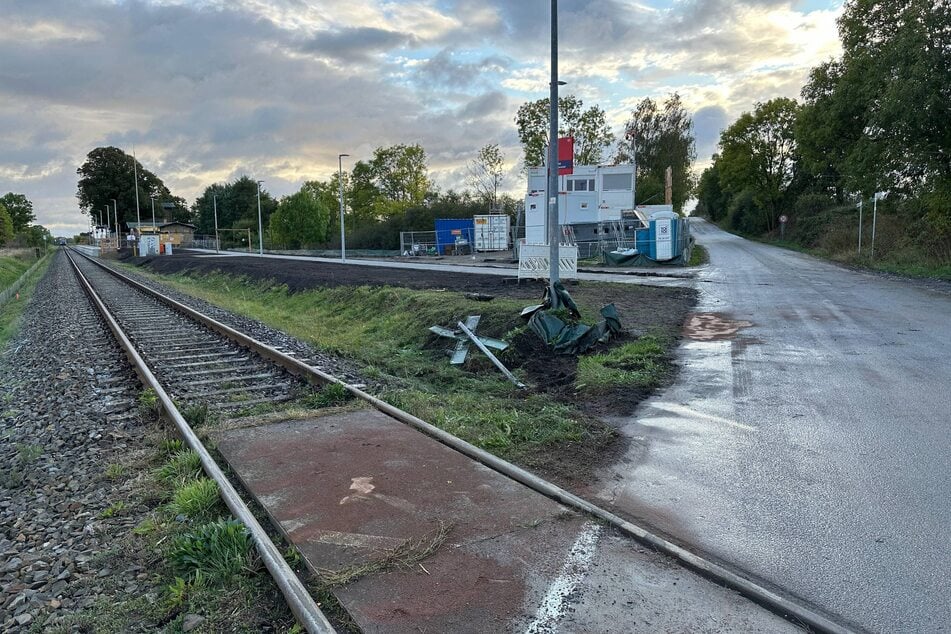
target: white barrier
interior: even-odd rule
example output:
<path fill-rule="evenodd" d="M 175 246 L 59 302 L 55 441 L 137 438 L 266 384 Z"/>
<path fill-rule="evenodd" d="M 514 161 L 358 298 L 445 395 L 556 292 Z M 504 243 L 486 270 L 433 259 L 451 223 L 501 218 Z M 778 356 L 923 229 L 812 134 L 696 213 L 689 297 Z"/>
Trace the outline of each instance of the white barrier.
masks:
<path fill-rule="evenodd" d="M 524 244 L 519 247 L 519 258 L 518 279 L 548 279 L 550 272 L 550 246 L 541 244 Z M 573 279 L 577 278 L 578 247 L 573 245 L 559 245 L 559 277 L 563 279 Z"/>

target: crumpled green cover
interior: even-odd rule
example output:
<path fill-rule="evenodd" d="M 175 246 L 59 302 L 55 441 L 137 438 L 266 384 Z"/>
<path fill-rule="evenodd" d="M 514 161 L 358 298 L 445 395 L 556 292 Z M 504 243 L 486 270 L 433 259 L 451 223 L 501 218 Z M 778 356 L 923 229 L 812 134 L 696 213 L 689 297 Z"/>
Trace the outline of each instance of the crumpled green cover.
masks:
<path fill-rule="evenodd" d="M 598 343 L 608 341 L 611 335 L 621 333 L 622 327 L 614 304 L 609 304 L 601 309 L 600 313 L 604 319 L 594 326 L 583 324 L 568 325 L 563 320 L 547 311 L 538 311 L 534 313 L 528 323 L 529 327 L 558 354 L 579 354 L 588 350 Z"/>

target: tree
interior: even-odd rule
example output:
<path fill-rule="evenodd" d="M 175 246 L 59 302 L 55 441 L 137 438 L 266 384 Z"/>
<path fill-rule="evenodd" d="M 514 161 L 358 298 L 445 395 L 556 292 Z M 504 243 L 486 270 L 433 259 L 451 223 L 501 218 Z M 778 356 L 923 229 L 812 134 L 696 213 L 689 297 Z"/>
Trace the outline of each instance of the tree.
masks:
<path fill-rule="evenodd" d="M 425 150 L 419 145 L 399 145 L 377 148 L 369 161 L 357 161 L 351 173 L 351 189 L 348 197 L 354 219 L 359 222 L 373 221 L 399 214 L 409 207 L 423 204 L 434 187 L 429 178 Z"/>
<path fill-rule="evenodd" d="M 11 221 L 14 233 L 18 233 L 26 228 L 35 220 L 35 216 L 33 212 L 33 204 L 25 195 L 10 192 L 0 198 L 0 202 L 6 209 Z"/>
<path fill-rule="evenodd" d="M 0 203 L 0 246 L 4 245 L 12 239 L 14 235 L 13 225 L 11 217 L 4 204 Z"/>
<path fill-rule="evenodd" d="M 559 111 L 559 137 L 574 137 L 574 161 L 580 165 L 596 165 L 601 163 L 603 150 L 615 140 L 607 121 L 605 113 L 599 106 L 593 106 L 584 111 L 582 101 L 573 95 L 567 95 L 558 99 Z M 528 102 L 519 107 L 515 120 L 520 141 L 523 147 L 525 166 L 541 166 L 546 163 L 545 154 L 550 128 L 550 100 L 545 98 L 532 102 Z"/>
<path fill-rule="evenodd" d="M 330 212 L 326 205 L 306 184 L 300 191 L 281 200 L 275 213 L 271 216 L 269 224 L 271 241 L 291 249 L 297 249 L 303 246 L 311 246 L 326 242 L 328 235 L 328 223 Z"/>
<path fill-rule="evenodd" d="M 474 159 L 469 161 L 467 166 L 468 172 L 467 184 L 475 190 L 476 196 L 484 202 L 489 203 L 491 210 L 497 210 L 498 192 L 502 185 L 504 173 L 504 155 L 497 144 L 490 144 L 482 147 Z"/>
<path fill-rule="evenodd" d="M 17 234 L 17 240 L 29 247 L 44 247 L 52 243 L 52 236 L 47 228 L 41 225 L 34 224 L 26 228 Z"/>
<path fill-rule="evenodd" d="M 713 155 L 713 164 L 702 172 L 697 188 L 697 196 L 698 200 L 694 215 L 705 217 L 714 222 L 718 222 L 726 216 L 730 202 L 730 198 L 721 186 L 718 162 L 719 156 Z"/>
<path fill-rule="evenodd" d="M 625 137 L 619 144 L 614 159 L 615 164 L 619 163 L 634 162 L 636 166 L 636 177 L 635 190 L 638 202 L 662 197 L 665 190 L 665 173 L 667 166 L 672 168 L 672 200 L 675 210 L 680 211 L 693 190 L 694 181 L 691 170 L 696 154 L 692 120 L 685 110 L 679 94 L 673 93 L 665 100 L 662 111 L 651 98 L 645 98 L 635 107 L 625 127 Z"/>
<path fill-rule="evenodd" d="M 100 147 L 91 151 L 83 164 L 77 171 L 79 178 L 77 195 L 81 211 L 85 213 L 104 211 L 107 206 L 111 211 L 113 198 L 118 206 L 118 219 L 120 224 L 136 220 L 136 187 L 143 220 L 151 217 L 150 197 L 155 195 L 157 205 L 161 203 L 171 204 L 170 209 L 163 208 L 163 216 L 169 216 L 168 220 L 191 221 L 191 216 L 184 199 L 172 195 L 162 180 L 120 149 L 115 147 Z"/>
<path fill-rule="evenodd" d="M 787 187 L 792 181 L 795 163 L 795 149 L 794 129 L 798 108 L 796 101 L 786 98 L 778 98 L 757 105 L 753 113 L 745 113 L 721 134 L 720 145 L 721 153 L 717 162 L 722 188 L 732 196 L 748 190 L 753 202 L 762 212 L 765 230 L 772 230 L 776 223 Z"/>
<path fill-rule="evenodd" d="M 214 200 L 217 195 L 217 205 L 218 227 L 226 229 L 239 229 L 250 228 L 256 237 L 258 229 L 258 182 L 247 176 L 243 176 L 230 183 L 222 184 L 218 183 L 208 186 L 192 206 L 192 213 L 196 220 L 199 233 L 214 234 Z M 271 215 L 277 208 L 278 202 L 262 187 L 260 196 L 261 206 L 262 226 L 267 227 Z M 228 236 L 222 236 L 223 240 Z"/>

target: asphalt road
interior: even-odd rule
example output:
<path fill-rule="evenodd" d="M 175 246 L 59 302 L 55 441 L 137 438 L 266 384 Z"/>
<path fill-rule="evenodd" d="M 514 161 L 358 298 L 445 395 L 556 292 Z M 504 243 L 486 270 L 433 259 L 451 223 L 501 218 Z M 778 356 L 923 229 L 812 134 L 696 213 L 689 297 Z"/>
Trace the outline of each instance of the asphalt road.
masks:
<path fill-rule="evenodd" d="M 683 369 L 675 385 L 640 407 L 622 428 L 636 440 L 627 458 L 603 476 L 613 484 L 597 495 L 679 540 L 787 590 L 852 623 L 875 632 L 930 632 L 951 630 L 951 541 L 951 285 L 912 281 L 850 270 L 801 254 L 747 241 L 700 221 L 693 224 L 695 236 L 709 251 L 711 264 L 698 276 L 699 312 L 707 313 L 708 339 L 686 339 L 679 354 Z"/>

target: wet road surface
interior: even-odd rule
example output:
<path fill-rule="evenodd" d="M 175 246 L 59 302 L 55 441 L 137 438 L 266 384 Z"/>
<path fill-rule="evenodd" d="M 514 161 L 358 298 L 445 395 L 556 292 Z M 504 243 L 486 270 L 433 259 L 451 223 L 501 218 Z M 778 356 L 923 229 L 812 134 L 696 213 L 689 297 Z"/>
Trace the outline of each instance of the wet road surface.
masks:
<path fill-rule="evenodd" d="M 906 280 L 849 270 L 811 257 L 740 239 L 699 220 L 692 225 L 699 243 L 707 247 L 712 262 L 696 279 L 702 298 L 680 351 L 681 373 L 675 385 L 640 407 L 633 418 L 622 421 L 623 432 L 635 439 L 628 457 L 601 476 L 608 486 L 596 496 L 683 542 L 793 593 L 857 625 L 876 632 L 935 632 L 951 628 L 951 594 L 947 583 L 951 551 L 951 285 Z"/>

